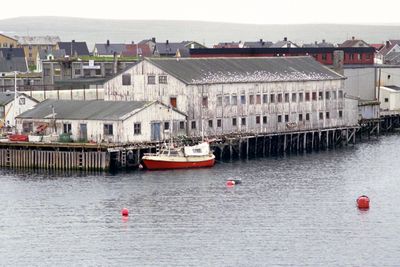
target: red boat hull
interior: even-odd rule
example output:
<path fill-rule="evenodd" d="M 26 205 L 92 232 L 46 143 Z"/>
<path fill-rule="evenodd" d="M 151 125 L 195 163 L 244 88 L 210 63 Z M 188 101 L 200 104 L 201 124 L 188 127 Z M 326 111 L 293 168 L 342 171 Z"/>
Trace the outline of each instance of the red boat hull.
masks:
<path fill-rule="evenodd" d="M 197 168 L 208 167 L 212 167 L 215 162 L 215 158 L 211 158 L 213 159 L 196 162 L 173 162 L 165 161 L 151 160 L 143 159 L 143 162 L 146 168 L 150 170 L 157 170 L 176 169 Z"/>

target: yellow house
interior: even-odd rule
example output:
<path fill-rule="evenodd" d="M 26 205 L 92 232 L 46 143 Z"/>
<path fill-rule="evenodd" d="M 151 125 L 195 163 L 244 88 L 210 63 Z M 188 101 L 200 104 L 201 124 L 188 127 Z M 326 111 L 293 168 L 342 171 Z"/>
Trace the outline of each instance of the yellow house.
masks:
<path fill-rule="evenodd" d="M 0 33 L 0 48 L 4 48 L 17 47 L 17 40 L 13 38 Z"/>
<path fill-rule="evenodd" d="M 58 46 L 57 43 L 60 42 L 60 38 L 57 36 L 15 36 L 18 43 L 18 47 L 24 48 L 25 55 L 29 66 L 36 66 L 37 60 L 37 56 L 40 50 L 44 50 L 49 51 L 58 50 Z"/>

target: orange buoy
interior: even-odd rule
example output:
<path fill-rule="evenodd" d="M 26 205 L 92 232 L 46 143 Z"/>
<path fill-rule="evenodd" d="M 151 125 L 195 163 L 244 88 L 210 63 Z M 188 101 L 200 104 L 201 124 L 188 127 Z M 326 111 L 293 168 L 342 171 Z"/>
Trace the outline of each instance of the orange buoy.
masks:
<path fill-rule="evenodd" d="M 235 185 L 235 181 L 231 180 L 228 180 L 226 183 L 227 186 L 230 187 L 234 186 Z"/>
<path fill-rule="evenodd" d="M 363 195 L 357 198 L 357 205 L 359 209 L 369 209 L 369 205 L 370 201 L 368 197 L 368 196 Z"/>
<path fill-rule="evenodd" d="M 129 214 L 129 212 L 127 208 L 123 208 L 121 212 L 122 214 L 122 216 L 127 217 Z"/>

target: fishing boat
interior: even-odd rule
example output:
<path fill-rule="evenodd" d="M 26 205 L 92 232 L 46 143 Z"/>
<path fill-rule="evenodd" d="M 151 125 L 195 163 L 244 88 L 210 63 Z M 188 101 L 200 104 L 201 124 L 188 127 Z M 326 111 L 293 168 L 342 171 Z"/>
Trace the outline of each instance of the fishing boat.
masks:
<path fill-rule="evenodd" d="M 143 163 L 146 168 L 150 170 L 175 169 L 191 168 L 210 167 L 214 165 L 215 161 L 215 157 L 210 150 L 209 143 L 203 142 L 197 145 L 177 147 L 172 144 L 165 145 L 158 153 L 146 153 L 142 158 Z"/>

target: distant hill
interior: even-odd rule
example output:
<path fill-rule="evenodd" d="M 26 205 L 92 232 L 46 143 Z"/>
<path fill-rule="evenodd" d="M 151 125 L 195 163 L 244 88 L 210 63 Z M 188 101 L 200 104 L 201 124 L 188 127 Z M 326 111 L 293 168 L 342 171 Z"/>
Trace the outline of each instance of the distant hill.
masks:
<path fill-rule="evenodd" d="M 219 42 L 244 41 L 255 41 L 261 39 L 275 42 L 286 37 L 293 42 L 304 43 L 325 39 L 330 42 L 339 43 L 354 36 L 365 40 L 371 43 L 380 43 L 388 39 L 400 39 L 400 26 L 358 25 L 307 24 L 299 25 L 260 25 L 189 21 L 183 21 L 107 20 L 60 17 L 21 17 L 17 18 L 0 20 L 0 32 L 12 35 L 58 35 L 64 41 L 74 40 L 87 41 L 91 51 L 95 42 L 104 42 L 108 39 L 112 42 L 123 42 L 128 43 L 132 41 L 136 42 L 153 37 L 162 42 L 166 40 L 174 41 L 193 40 L 210 46 Z"/>

